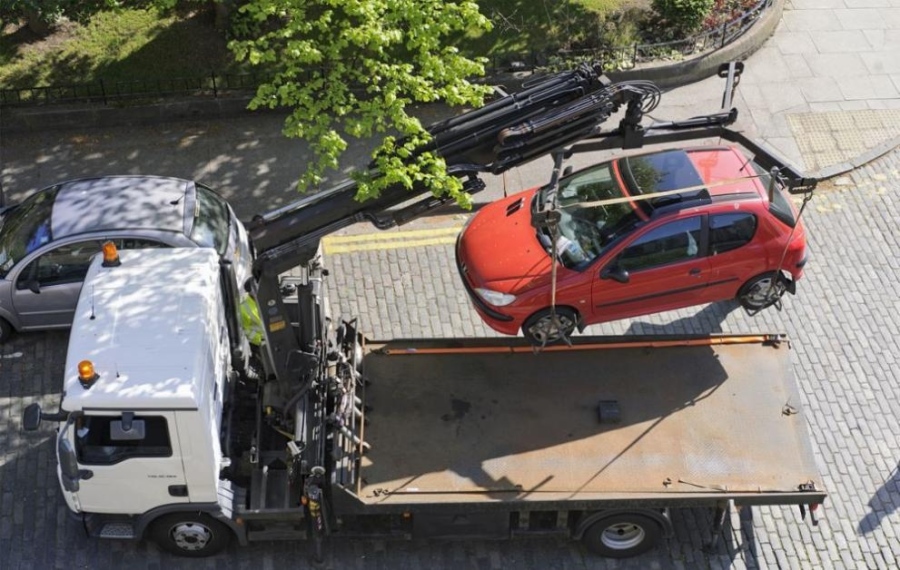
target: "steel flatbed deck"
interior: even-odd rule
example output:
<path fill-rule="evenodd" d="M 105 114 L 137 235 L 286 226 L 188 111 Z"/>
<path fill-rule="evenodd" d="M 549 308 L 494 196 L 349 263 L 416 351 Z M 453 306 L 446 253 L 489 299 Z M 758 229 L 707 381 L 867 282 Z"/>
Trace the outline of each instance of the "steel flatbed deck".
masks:
<path fill-rule="evenodd" d="M 356 496 L 367 505 L 398 506 L 415 504 L 565 501 L 650 500 L 681 502 L 725 499 L 747 504 L 785 504 L 819 502 L 825 498 L 810 446 L 801 400 L 790 367 L 790 344 L 782 335 L 694 337 L 579 337 L 571 347 L 554 347 L 537 354 L 520 339 L 399 340 L 367 344 L 364 359 L 366 423 L 362 437 L 370 447 L 362 458 Z M 598 413 L 601 401 L 607 415 L 602 422 Z"/>

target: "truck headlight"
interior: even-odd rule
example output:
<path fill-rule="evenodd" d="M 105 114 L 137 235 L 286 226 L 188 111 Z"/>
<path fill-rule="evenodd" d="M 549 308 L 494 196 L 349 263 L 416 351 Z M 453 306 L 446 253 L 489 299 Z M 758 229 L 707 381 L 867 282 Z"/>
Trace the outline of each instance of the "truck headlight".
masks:
<path fill-rule="evenodd" d="M 474 288 L 475 292 L 487 303 L 494 306 L 501 307 L 508 305 L 514 302 L 516 298 L 516 295 L 507 294 L 483 288 Z"/>

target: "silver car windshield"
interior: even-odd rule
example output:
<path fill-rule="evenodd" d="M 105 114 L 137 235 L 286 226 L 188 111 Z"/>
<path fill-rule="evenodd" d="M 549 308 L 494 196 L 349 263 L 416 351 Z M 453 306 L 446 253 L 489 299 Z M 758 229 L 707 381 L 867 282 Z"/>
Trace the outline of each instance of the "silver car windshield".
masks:
<path fill-rule="evenodd" d="M 4 213 L 0 230 L 0 278 L 5 277 L 18 261 L 34 250 L 53 240 L 51 224 L 51 212 L 60 186 L 55 186 L 34 195 L 18 206 Z"/>
<path fill-rule="evenodd" d="M 194 216 L 194 223 L 189 236 L 191 240 L 201 246 L 214 248 L 220 255 L 224 255 L 228 245 L 230 216 L 228 207 L 225 201 L 212 190 L 197 183 L 197 198 Z"/>
<path fill-rule="evenodd" d="M 618 237 L 633 227 L 639 220 L 632 205 L 626 201 L 610 204 L 594 205 L 590 203 L 626 197 L 613 176 L 610 164 L 602 164 L 595 167 L 581 171 L 561 181 L 557 197 L 561 216 L 559 228 L 564 244 L 562 260 L 566 266 L 575 266 L 589 263 L 600 255 Z"/>

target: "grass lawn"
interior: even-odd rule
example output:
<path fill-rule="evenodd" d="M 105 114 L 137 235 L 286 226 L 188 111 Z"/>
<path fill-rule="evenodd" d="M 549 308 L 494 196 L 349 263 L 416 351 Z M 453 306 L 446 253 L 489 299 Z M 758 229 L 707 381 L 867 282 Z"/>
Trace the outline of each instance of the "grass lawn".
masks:
<path fill-rule="evenodd" d="M 99 13 L 85 26 L 65 21 L 47 38 L 37 39 L 26 29 L 6 29 L 0 37 L 0 87 L 22 87 L 87 83 L 102 78 L 109 81 L 124 81 L 153 78 L 193 77 L 235 69 L 223 35 L 213 29 L 211 16 L 205 13 L 161 14 L 154 10 L 127 10 Z"/>
<path fill-rule="evenodd" d="M 212 14 L 205 10 L 170 14 L 149 10 L 122 9 L 118 11 L 97 13 L 86 25 L 64 22 L 47 38 L 37 38 L 26 29 L 8 25 L 0 31 L 0 88 L 21 88 L 96 82 L 101 77 L 105 82 L 204 76 L 212 73 L 236 73 L 242 71 L 233 61 L 223 34 L 213 29 Z M 624 26 L 603 27 L 604 16 L 617 10 L 649 4 L 649 0 L 480 0 L 481 11 L 495 23 L 491 33 L 469 36 L 460 40 L 460 47 L 467 55 L 497 57 L 580 46 L 602 33 L 606 39 Z"/>

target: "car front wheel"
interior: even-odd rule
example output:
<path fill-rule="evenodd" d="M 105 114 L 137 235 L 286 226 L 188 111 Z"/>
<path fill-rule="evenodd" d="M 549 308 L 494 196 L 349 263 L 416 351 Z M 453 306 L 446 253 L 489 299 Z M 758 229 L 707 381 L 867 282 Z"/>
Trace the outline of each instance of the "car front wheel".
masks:
<path fill-rule="evenodd" d="M 5 343 L 14 333 L 13 327 L 9 322 L 2 318 L 0 318 L 0 344 Z"/>
<path fill-rule="evenodd" d="M 524 336 L 532 345 L 543 346 L 555 343 L 570 337 L 577 325 L 578 320 L 574 310 L 564 307 L 556 307 L 554 316 L 554 310 L 549 308 L 539 311 L 527 319 L 522 328 Z"/>
<path fill-rule="evenodd" d="M 755 277 L 746 282 L 738 292 L 737 299 L 744 308 L 751 311 L 758 311 L 773 305 L 778 302 L 787 290 L 787 286 L 786 279 L 781 275 L 774 272 L 770 272 Z"/>

